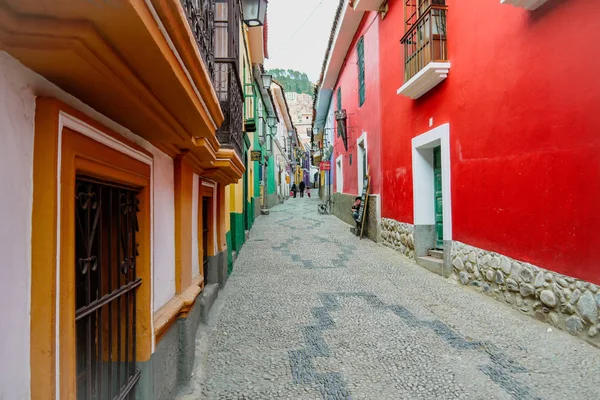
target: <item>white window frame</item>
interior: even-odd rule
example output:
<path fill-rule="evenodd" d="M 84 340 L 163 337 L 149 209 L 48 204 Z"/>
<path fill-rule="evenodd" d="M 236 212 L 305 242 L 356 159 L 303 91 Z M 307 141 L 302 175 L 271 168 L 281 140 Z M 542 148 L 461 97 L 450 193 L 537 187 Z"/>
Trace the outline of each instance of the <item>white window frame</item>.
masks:
<path fill-rule="evenodd" d="M 363 174 L 363 158 L 361 153 L 364 151 L 365 155 L 365 159 L 368 167 L 368 160 L 367 137 L 367 133 L 363 132 L 359 139 L 357 141 L 357 173 L 358 181 L 357 192 L 360 197 L 362 195 L 364 175 Z"/>
<path fill-rule="evenodd" d="M 336 192 L 341 193 L 343 193 L 343 155 L 339 155 L 336 159 Z"/>
<path fill-rule="evenodd" d="M 416 137 L 412 139 L 413 196 L 414 212 L 414 225 L 435 225 L 434 184 L 433 159 L 433 148 L 441 146 L 441 152 L 443 216 L 443 240 L 452 240 L 452 215 L 451 192 L 450 136 L 450 125 L 446 123 Z"/>

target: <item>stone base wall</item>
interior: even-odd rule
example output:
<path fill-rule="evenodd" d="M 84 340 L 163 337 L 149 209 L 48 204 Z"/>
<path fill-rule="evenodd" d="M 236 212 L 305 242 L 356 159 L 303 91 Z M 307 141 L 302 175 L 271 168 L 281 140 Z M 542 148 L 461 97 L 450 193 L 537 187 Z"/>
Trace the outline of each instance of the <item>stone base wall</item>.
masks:
<path fill-rule="evenodd" d="M 280 199 L 277 193 L 273 193 L 268 195 L 267 196 L 267 207 L 270 208 L 275 207 L 275 206 L 280 204 Z"/>
<path fill-rule="evenodd" d="M 407 223 L 399 222 L 395 220 L 387 218 L 381 218 L 380 230 L 381 232 L 381 240 L 383 244 L 398 251 L 407 257 L 413 259 L 415 258 L 414 243 L 414 229 L 413 225 Z"/>
<path fill-rule="evenodd" d="M 252 220 L 256 220 L 260 215 L 260 211 L 262 207 L 261 202 L 261 198 L 259 197 L 255 197 L 254 200 L 254 219 Z"/>
<path fill-rule="evenodd" d="M 600 345 L 600 323 L 599 319 L 600 309 L 600 291 L 596 285 L 534 266 L 528 263 L 518 261 L 505 256 L 454 241 L 451 254 L 453 269 L 451 279 L 474 288 L 512 306 L 523 313 L 580 337 L 596 345 Z"/>
<path fill-rule="evenodd" d="M 380 241 L 379 234 L 379 197 L 376 195 L 369 195 L 368 199 L 367 214 L 367 219 L 365 222 L 366 237 L 375 242 Z M 351 213 L 351 208 L 354 202 L 356 195 L 337 193 L 332 194 L 333 206 L 333 214 L 343 221 L 349 224 L 353 227 L 356 225 Z"/>

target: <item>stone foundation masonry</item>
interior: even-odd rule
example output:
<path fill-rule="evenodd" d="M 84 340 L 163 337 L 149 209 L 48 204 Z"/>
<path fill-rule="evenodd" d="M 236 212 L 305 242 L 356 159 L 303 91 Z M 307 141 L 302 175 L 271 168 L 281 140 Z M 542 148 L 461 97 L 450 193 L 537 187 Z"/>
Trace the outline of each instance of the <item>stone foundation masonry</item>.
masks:
<path fill-rule="evenodd" d="M 534 265 L 516 260 L 500 254 L 453 241 L 451 247 L 452 272 L 450 280 L 472 288 L 507 304 L 523 313 L 580 337 L 600 347 L 600 289 L 596 285 L 541 268 Z M 414 227 L 410 224 L 399 222 L 391 219 L 381 218 L 381 236 L 383 244 L 396 250 L 411 259 L 415 259 L 414 244 Z"/>
<path fill-rule="evenodd" d="M 407 257 L 413 259 L 415 258 L 414 245 L 414 230 L 413 225 L 406 223 L 396 221 L 392 219 L 385 218 L 381 218 L 381 240 L 383 244 L 396 250 Z"/>

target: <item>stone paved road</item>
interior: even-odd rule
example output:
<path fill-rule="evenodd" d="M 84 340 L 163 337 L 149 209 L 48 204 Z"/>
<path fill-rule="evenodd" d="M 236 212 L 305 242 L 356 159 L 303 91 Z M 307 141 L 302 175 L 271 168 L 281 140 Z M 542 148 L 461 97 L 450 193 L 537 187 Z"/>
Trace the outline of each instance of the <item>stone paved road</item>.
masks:
<path fill-rule="evenodd" d="M 250 240 L 244 245 L 228 283 L 216 304 L 209 328 L 199 331 L 195 371 L 189 386 L 180 393 L 179 400 L 216 399 L 600 399 L 600 350 L 566 334 L 521 314 L 488 297 L 454 284 L 417 266 L 394 251 L 350 234 L 348 226 L 332 216 L 321 216 L 316 212 L 318 200 L 297 198 L 273 209 L 270 216 L 259 217 L 252 230 Z"/>

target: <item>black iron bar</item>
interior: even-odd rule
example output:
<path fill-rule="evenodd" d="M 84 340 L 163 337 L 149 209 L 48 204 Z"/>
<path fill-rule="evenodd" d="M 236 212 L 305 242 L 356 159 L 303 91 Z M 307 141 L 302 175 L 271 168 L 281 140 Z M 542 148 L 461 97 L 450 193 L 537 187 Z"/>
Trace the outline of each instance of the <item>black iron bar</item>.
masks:
<path fill-rule="evenodd" d="M 112 234 L 114 226 L 113 223 L 113 192 L 112 188 L 109 192 L 109 213 L 108 246 L 107 250 L 108 254 L 108 263 L 107 268 L 108 280 L 107 293 L 112 293 L 112 269 L 113 265 L 112 252 L 113 241 Z M 112 319 L 112 309 L 113 303 L 108 303 L 108 356 L 108 388 L 109 398 L 112 398 L 113 393 L 112 384 L 112 378 L 113 370 L 112 366 L 113 362 L 112 341 L 113 340 Z"/>
<path fill-rule="evenodd" d="M 117 257 L 116 269 L 117 287 L 120 287 L 122 281 L 120 281 L 122 257 L 121 250 L 122 231 L 121 224 L 122 202 L 122 192 L 119 188 L 117 191 L 118 202 L 117 211 Z M 122 305 L 121 302 L 122 296 L 118 296 L 116 305 L 117 309 L 116 311 L 117 315 L 117 393 L 119 393 L 121 386 L 121 368 L 120 368 L 122 356 L 121 349 L 121 343 L 122 339 L 121 332 L 121 325 L 122 321 L 121 314 L 121 309 Z"/>
<path fill-rule="evenodd" d="M 133 375 L 125 382 L 121 392 L 116 395 L 112 400 L 123 400 L 127 398 L 133 392 L 132 388 L 133 389 L 138 381 L 139 381 L 141 375 L 141 371 L 135 371 L 137 372 Z"/>
<path fill-rule="evenodd" d="M 98 214 L 100 214 L 99 223 L 99 236 L 98 234 L 99 241 L 97 250 L 98 256 L 98 265 L 96 273 L 98 278 L 97 292 L 96 301 L 102 297 L 102 278 L 103 268 L 102 268 L 104 259 L 103 256 L 104 243 L 103 238 L 103 210 L 102 206 L 103 202 L 103 187 L 99 185 L 99 209 Z M 97 332 L 98 344 L 96 349 L 97 359 L 98 378 L 97 393 L 97 398 L 101 400 L 102 398 L 102 387 L 103 355 L 103 348 L 102 341 L 103 331 L 102 308 L 99 308 L 97 315 Z"/>
<path fill-rule="evenodd" d="M 118 299 L 125 294 L 129 293 L 141 285 L 141 278 L 137 278 L 137 279 L 123 286 L 104 296 L 100 299 L 96 301 L 91 302 L 88 306 L 82 307 L 77 310 L 76 317 L 76 321 L 80 320 L 91 314 L 105 305 L 110 303 Z"/>

